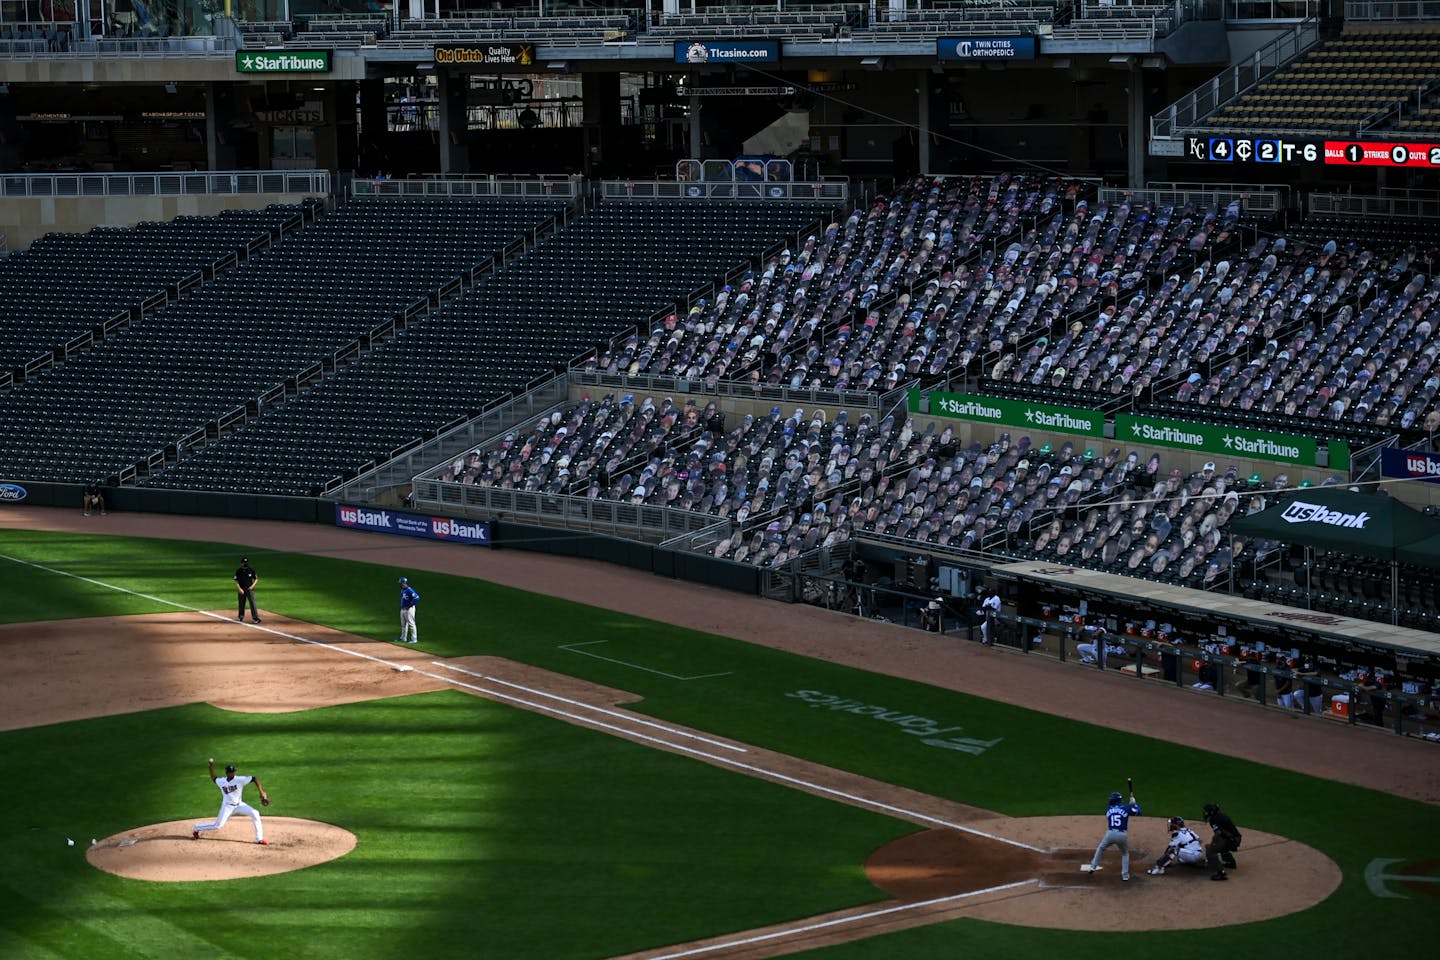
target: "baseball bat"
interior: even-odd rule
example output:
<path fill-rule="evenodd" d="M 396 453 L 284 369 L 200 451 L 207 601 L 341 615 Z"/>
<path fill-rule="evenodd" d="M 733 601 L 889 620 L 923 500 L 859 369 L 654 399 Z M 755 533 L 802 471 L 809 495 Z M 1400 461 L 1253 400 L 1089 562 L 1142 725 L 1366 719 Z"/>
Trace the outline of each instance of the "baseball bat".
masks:
<path fill-rule="evenodd" d="M 1127 777 L 1127 788 L 1128 794 L 1133 801 L 1134 794 L 1133 777 Z"/>

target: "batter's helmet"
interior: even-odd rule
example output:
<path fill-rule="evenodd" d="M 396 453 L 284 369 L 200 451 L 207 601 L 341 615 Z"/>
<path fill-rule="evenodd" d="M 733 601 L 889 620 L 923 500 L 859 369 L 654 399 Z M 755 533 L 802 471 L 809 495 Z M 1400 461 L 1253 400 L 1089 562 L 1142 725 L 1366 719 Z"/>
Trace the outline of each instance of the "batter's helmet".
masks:
<path fill-rule="evenodd" d="M 1116 791 L 1111 793 L 1109 800 L 1112 803 L 1120 802 L 1123 800 L 1123 796 L 1120 792 Z"/>

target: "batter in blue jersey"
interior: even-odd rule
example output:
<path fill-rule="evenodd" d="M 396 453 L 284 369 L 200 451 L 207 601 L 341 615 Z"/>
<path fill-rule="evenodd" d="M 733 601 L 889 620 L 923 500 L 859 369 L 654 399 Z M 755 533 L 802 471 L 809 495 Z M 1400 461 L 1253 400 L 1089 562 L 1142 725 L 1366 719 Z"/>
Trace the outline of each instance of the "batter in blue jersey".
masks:
<path fill-rule="evenodd" d="M 1107 829 L 1095 852 L 1089 868 L 1092 873 L 1101 869 L 1100 861 L 1103 853 L 1110 845 L 1118 846 L 1121 853 L 1122 881 L 1130 880 L 1129 861 L 1128 830 L 1129 820 L 1132 815 L 1141 815 L 1141 809 L 1132 795 L 1127 805 L 1121 793 L 1117 791 L 1110 795 L 1105 815 Z"/>

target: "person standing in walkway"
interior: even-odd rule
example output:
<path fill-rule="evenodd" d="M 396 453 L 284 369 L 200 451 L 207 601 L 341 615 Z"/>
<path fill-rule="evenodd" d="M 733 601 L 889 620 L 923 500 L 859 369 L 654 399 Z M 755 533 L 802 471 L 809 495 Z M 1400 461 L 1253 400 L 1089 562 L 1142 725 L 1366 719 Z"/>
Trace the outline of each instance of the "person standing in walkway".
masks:
<path fill-rule="evenodd" d="M 256 623 L 262 622 L 257 610 L 253 589 L 258 583 L 258 574 L 250 565 L 248 558 L 242 557 L 241 565 L 236 571 L 233 578 L 236 586 L 238 603 L 237 620 L 244 621 L 247 601 L 249 605 L 252 621 Z"/>
<path fill-rule="evenodd" d="M 397 642 L 414 644 L 418 642 L 418 630 L 415 619 L 416 609 L 421 596 L 409 584 L 408 578 L 402 577 L 398 582 L 401 587 L 400 602 L 400 612 L 401 634 Z"/>
<path fill-rule="evenodd" d="M 1138 816 L 1143 812 L 1132 794 L 1128 804 L 1124 801 L 1123 795 L 1117 791 L 1110 795 L 1105 815 L 1107 829 L 1095 852 L 1089 867 L 1089 872 L 1093 873 L 1101 869 L 1100 861 L 1103 853 L 1110 846 L 1118 846 L 1121 854 L 1122 881 L 1128 881 L 1130 877 L 1129 865 L 1130 857 L 1128 842 L 1128 823 L 1132 815 Z"/>

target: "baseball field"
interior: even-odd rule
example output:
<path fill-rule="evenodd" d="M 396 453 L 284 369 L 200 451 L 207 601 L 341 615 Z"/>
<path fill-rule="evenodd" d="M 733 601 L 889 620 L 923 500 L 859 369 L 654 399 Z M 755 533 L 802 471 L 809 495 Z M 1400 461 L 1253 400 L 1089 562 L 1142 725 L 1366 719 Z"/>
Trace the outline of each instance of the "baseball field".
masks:
<path fill-rule="evenodd" d="M 0 765 L 7 794 L 0 832 L 0 958 L 407 958 L 755 958 L 1209 957 L 1292 950 L 1412 955 L 1440 940 L 1440 747 L 1021 657 L 885 625 L 719 593 L 585 563 L 289 525 L 110 516 L 99 523 L 58 511 L 11 510 L 0 518 Z M 1184 815 L 1197 829 L 1203 802 L 1219 802 L 1245 832 L 1237 869 L 1221 884 L 1196 867 L 1144 875 L 1165 844 L 1164 819 Z M 205 774 L 208 757 L 259 777 L 275 803 L 262 811 L 270 846 L 253 845 L 245 817 L 194 841 L 189 824 L 214 817 L 220 796 Z M 1113 851 L 1094 877 L 1079 873 L 1103 831 L 1104 799 L 1130 776 L 1145 814 L 1132 825 L 1132 881 L 1124 883 Z M 243 554 L 257 567 L 263 624 L 237 623 L 231 574 Z M 396 646 L 399 575 L 420 590 L 420 645 Z"/>

